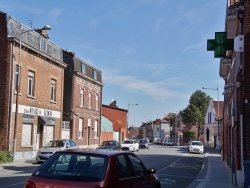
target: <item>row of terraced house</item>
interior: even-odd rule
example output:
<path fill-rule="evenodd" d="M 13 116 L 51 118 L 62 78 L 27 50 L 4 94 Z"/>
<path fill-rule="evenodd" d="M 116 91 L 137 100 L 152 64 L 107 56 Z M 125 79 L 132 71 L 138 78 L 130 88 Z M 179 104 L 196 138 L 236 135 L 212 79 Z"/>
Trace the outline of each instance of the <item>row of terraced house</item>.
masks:
<path fill-rule="evenodd" d="M 30 158 L 34 157 L 38 149 L 52 139 L 69 138 L 73 139 L 82 147 L 97 146 L 101 141 L 101 135 L 102 127 L 109 127 L 110 130 L 105 130 L 111 139 L 115 138 L 121 142 L 126 136 L 126 124 L 127 110 L 121 110 L 122 120 L 122 124 L 117 124 L 114 131 L 114 123 L 106 117 L 110 114 L 110 106 L 102 105 L 102 71 L 80 58 L 74 53 L 63 49 L 57 45 L 50 41 L 45 27 L 41 29 L 31 29 L 16 20 L 4 12 L 0 12 L 0 95 L 0 150 L 8 151 L 13 153 L 14 160 Z M 104 109 L 106 116 L 102 116 L 102 106 Z"/>

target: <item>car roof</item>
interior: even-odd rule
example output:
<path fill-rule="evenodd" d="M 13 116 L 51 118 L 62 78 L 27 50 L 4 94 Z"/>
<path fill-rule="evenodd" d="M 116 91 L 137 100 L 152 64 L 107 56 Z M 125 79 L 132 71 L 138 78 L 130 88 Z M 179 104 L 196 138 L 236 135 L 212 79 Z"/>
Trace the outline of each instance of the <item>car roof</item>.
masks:
<path fill-rule="evenodd" d="M 70 149 L 66 150 L 59 151 L 56 153 L 67 153 L 71 154 L 75 153 L 80 154 L 85 154 L 102 155 L 109 156 L 121 154 L 126 153 L 130 153 L 134 154 L 132 152 L 124 151 L 113 150 L 101 149 Z"/>
<path fill-rule="evenodd" d="M 49 141 L 60 141 L 73 140 L 71 139 L 54 139 L 52 140 Z"/>

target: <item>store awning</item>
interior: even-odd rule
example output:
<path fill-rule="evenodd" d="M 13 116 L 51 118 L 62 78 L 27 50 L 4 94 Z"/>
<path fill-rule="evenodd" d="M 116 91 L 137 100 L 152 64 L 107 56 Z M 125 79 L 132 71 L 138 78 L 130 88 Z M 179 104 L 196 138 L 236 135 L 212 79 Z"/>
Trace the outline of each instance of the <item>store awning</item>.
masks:
<path fill-rule="evenodd" d="M 52 117 L 38 116 L 38 123 L 40 124 L 55 125 L 55 118 Z"/>

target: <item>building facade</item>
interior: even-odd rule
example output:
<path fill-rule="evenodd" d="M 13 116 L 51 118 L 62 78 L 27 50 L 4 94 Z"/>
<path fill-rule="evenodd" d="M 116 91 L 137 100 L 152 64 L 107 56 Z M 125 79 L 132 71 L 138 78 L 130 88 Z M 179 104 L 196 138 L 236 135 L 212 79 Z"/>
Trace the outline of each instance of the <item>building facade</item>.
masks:
<path fill-rule="evenodd" d="M 56 139 L 61 137 L 62 111 L 63 104 L 64 70 L 66 66 L 63 62 L 63 58 L 62 49 L 48 40 L 48 36 L 44 30 L 35 31 L 27 27 L 14 19 L 6 13 L 0 12 L 0 67 L 1 65 L 0 80 L 1 103 L 0 112 L 0 136 L 1 140 L 0 145 L 1 150 L 9 151 L 13 153 L 14 160 L 29 158 L 34 158 L 38 149 L 51 139 Z"/>
<path fill-rule="evenodd" d="M 94 66 L 79 58 L 73 52 L 63 51 L 63 61 L 68 65 L 65 69 L 64 86 L 64 95 L 63 118 L 63 122 L 69 122 L 70 132 L 70 138 L 74 139 L 80 147 L 96 147 L 100 143 L 101 127 L 102 88 L 103 87 L 102 80 L 102 72 Z M 68 130 L 62 130 L 63 132 Z"/>
<path fill-rule="evenodd" d="M 119 141 L 120 143 L 124 141 L 127 137 L 127 116 L 128 110 L 126 109 L 122 109 L 117 106 L 115 100 L 114 100 L 109 104 L 111 105 L 106 105 L 102 104 L 102 115 L 109 119 L 112 123 L 113 121 L 113 139 Z"/>
<path fill-rule="evenodd" d="M 224 104 L 222 122 L 222 152 L 223 160 L 227 162 L 228 166 L 232 169 L 232 183 L 241 187 L 245 184 L 246 188 L 250 186 L 249 178 L 250 176 L 250 104 L 250 53 L 250 0 L 228 0 L 226 8 L 225 31 L 227 42 L 231 41 L 226 51 L 222 52 L 220 58 L 220 65 L 219 74 L 225 83 L 223 95 L 224 95 Z M 225 41 L 224 41 L 219 45 L 223 46 Z M 226 48 L 220 48 L 220 50 Z"/>
<path fill-rule="evenodd" d="M 210 99 L 205 118 L 205 123 L 203 128 L 204 136 L 204 140 L 203 142 L 205 147 L 210 148 L 215 148 L 220 149 L 221 147 L 221 137 L 218 136 L 221 135 L 221 130 L 222 130 L 220 125 L 223 112 L 223 108 L 224 104 L 221 100 L 218 105 L 218 101 L 213 101 L 213 99 Z"/>

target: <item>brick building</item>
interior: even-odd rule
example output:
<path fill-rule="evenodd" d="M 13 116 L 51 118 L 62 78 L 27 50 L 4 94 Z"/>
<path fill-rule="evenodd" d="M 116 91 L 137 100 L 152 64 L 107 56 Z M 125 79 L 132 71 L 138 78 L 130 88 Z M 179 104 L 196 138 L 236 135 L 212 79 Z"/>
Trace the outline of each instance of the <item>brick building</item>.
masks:
<path fill-rule="evenodd" d="M 5 13 L 0 12 L 0 92 L 0 136 L 1 140 L 0 145 L 0 149 L 13 152 L 15 160 L 26 158 L 33 158 L 37 150 L 49 140 L 61 137 L 61 130 L 63 99 L 64 69 L 66 66 L 63 62 L 63 58 L 62 49 L 48 40 L 48 36 L 44 30 L 39 30 L 35 31 L 23 25 Z"/>
<path fill-rule="evenodd" d="M 64 84 L 65 86 L 64 91 L 64 95 L 63 118 L 64 122 L 69 122 L 70 132 L 68 136 L 76 141 L 79 146 L 84 147 L 96 147 L 100 143 L 101 125 L 101 115 L 102 93 L 102 72 L 92 65 L 81 59 L 77 57 L 73 52 L 63 51 L 63 57 L 64 61 L 67 65 L 65 71 Z M 62 131 L 65 132 L 64 128 Z"/>
<path fill-rule="evenodd" d="M 113 138 L 114 140 L 118 140 L 119 142 L 123 142 L 127 137 L 127 116 L 128 110 L 119 108 L 118 107 L 116 104 L 116 102 L 115 100 L 111 102 L 110 105 L 106 105 L 102 104 L 102 115 L 109 119 L 112 123 L 113 121 Z"/>
<path fill-rule="evenodd" d="M 228 0 L 226 9 L 225 30 L 227 42 L 230 38 L 232 42 L 230 47 L 223 56 L 220 56 L 220 76 L 224 79 L 225 83 L 223 95 L 224 95 L 224 104 L 222 122 L 222 133 L 221 137 L 222 145 L 222 152 L 223 160 L 227 162 L 228 166 L 232 169 L 233 184 L 242 187 L 244 183 L 246 184 L 248 178 L 248 186 L 250 186 L 249 180 L 250 172 L 250 65 L 250 9 L 250 0 Z"/>

